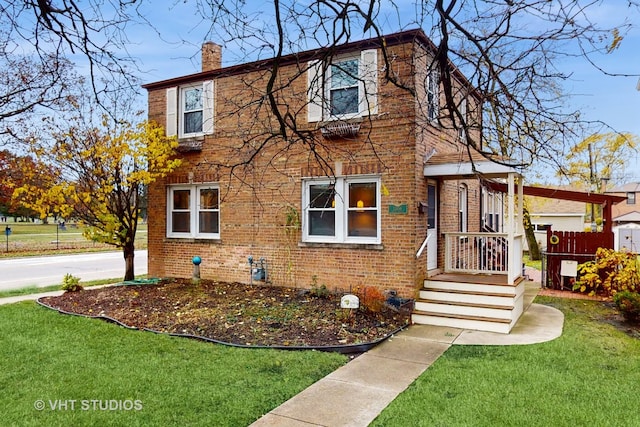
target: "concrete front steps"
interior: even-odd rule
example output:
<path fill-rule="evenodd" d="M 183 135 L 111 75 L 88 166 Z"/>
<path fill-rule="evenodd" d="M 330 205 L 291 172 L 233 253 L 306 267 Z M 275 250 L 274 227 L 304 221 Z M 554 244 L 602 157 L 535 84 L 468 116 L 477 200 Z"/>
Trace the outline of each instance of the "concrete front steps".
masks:
<path fill-rule="evenodd" d="M 433 277 L 426 280 L 417 300 L 412 315 L 412 322 L 418 324 L 432 325 L 502 333 L 509 333 L 523 311 L 524 282 L 521 278 L 513 285 L 507 285 L 504 276 L 468 275 L 454 275 L 448 274 Z"/>

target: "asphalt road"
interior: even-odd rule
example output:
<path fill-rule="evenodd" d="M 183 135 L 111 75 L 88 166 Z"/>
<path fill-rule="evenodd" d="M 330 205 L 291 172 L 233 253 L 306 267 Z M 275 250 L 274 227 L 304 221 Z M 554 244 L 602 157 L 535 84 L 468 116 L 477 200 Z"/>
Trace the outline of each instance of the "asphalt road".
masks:
<path fill-rule="evenodd" d="M 125 264 L 122 252 L 97 252 L 84 254 L 17 258 L 0 260 L 0 290 L 6 290 L 23 288 L 33 286 L 41 287 L 60 284 L 65 274 L 69 273 L 85 281 L 115 278 L 119 280 L 124 276 Z M 147 274 L 147 250 L 135 251 L 134 270 L 136 275 Z"/>

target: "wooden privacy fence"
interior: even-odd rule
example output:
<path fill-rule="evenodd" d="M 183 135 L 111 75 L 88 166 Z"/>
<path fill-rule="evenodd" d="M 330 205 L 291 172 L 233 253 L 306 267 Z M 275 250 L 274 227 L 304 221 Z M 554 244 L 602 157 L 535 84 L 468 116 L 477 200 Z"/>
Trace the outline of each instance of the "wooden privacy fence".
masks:
<path fill-rule="evenodd" d="M 547 228 L 547 243 L 543 261 L 543 274 L 542 285 L 548 287 L 555 289 L 561 289 L 569 284 L 564 283 L 560 273 L 563 260 L 573 260 L 578 262 L 579 264 L 594 259 L 598 248 L 602 247 L 611 249 L 614 245 L 614 236 L 612 232 L 577 232 L 557 231 Z"/>

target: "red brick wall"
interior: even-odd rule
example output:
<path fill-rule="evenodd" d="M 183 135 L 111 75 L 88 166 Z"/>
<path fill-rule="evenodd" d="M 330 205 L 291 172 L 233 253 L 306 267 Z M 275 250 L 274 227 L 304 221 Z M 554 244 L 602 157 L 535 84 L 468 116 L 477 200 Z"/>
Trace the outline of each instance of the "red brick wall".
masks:
<path fill-rule="evenodd" d="M 347 289 L 362 285 L 376 286 L 383 290 L 393 289 L 403 296 L 414 297 L 426 274 L 426 257 L 414 258 L 426 234 L 426 217 L 418 212 L 418 202 L 426 200 L 426 181 L 423 175 L 424 156 L 432 147 L 443 153 L 458 150 L 454 131 L 418 123 L 416 100 L 409 91 L 392 84 L 382 84 L 382 71 L 379 76 L 378 115 L 362 120 L 359 136 L 348 139 L 324 139 L 313 123 L 306 123 L 306 73 L 295 79 L 299 70 L 289 65 L 281 74 L 278 83 L 284 88 L 276 94 L 282 113 L 291 114 L 302 131 L 312 130 L 318 154 L 333 170 L 328 170 L 310 154 L 308 145 L 289 131 L 288 138 L 267 138 L 269 130 L 278 124 L 264 102 L 259 102 L 268 75 L 264 72 L 252 72 L 215 79 L 215 134 L 206 136 L 201 151 L 181 154 L 185 163 L 175 174 L 152 185 L 149 192 L 149 275 L 163 277 L 189 277 L 192 273 L 191 259 L 195 254 L 202 258 L 201 277 L 227 281 L 250 282 L 247 256 L 267 259 L 270 282 L 275 285 L 309 287 L 314 278 L 331 289 Z M 379 176 L 386 191 L 381 198 L 381 245 L 325 244 L 301 244 L 301 230 L 285 226 L 287 212 L 292 206 L 302 216 L 302 178 L 310 176 L 324 176 L 340 170 L 347 175 L 371 174 Z M 220 241 L 166 238 L 166 211 L 167 183 L 218 182 L 221 190 Z M 391 47 L 393 73 L 406 85 L 420 90 L 418 72 L 424 65 L 424 51 L 410 44 Z M 441 231 L 455 231 L 457 226 L 457 182 L 443 182 L 441 186 Z M 164 88 L 149 91 L 149 117 L 164 125 L 166 104 Z M 476 181 L 469 181 L 469 231 L 479 222 L 476 206 L 479 198 Z M 389 206 L 407 204 L 408 214 L 389 214 Z M 240 164 L 250 159 L 257 147 L 266 143 L 248 165 Z M 378 55 L 379 64 L 382 69 L 382 55 Z"/>

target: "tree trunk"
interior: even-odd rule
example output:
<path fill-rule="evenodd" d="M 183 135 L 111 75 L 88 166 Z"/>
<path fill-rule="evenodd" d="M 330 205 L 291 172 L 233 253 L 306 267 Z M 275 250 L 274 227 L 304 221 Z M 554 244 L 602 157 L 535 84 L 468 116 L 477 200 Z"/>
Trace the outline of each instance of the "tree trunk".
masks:
<path fill-rule="evenodd" d="M 134 280 L 135 276 L 134 271 L 134 264 L 135 248 L 133 242 L 129 243 L 127 242 L 123 248 L 123 253 L 125 261 L 125 270 L 124 281 Z"/>
<path fill-rule="evenodd" d="M 528 245 L 529 259 L 533 261 L 541 260 L 541 255 L 540 251 L 534 232 L 532 222 L 531 224 L 529 213 L 527 209 L 523 209 L 523 224 Z"/>

